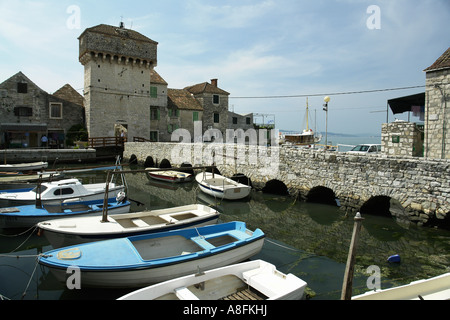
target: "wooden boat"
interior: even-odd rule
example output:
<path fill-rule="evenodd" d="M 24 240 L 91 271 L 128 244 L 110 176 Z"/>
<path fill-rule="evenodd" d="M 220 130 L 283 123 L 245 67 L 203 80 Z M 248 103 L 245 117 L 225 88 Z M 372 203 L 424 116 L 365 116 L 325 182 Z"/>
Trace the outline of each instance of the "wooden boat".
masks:
<path fill-rule="evenodd" d="M 24 173 L 9 175 L 4 175 L 0 176 L 0 184 L 12 184 L 25 183 L 38 182 L 39 180 L 44 181 L 51 181 L 63 179 L 64 175 L 63 173 L 50 173 L 44 172 L 46 173 L 42 173 L 24 174 Z"/>
<path fill-rule="evenodd" d="M 264 234 L 259 228 L 252 232 L 248 230 L 244 222 L 232 222 L 195 228 L 177 230 L 88 243 L 49 251 L 40 256 L 38 260 L 41 265 L 48 267 L 58 280 L 65 283 L 67 267 L 78 267 L 81 282 L 84 287 L 120 288 L 140 287 L 195 273 L 197 269 L 208 270 L 243 261 L 260 252 L 264 242 Z"/>
<path fill-rule="evenodd" d="M 170 280 L 137 290 L 117 299 L 120 300 L 300 300 L 308 283 L 291 274 L 285 274 L 277 270 L 274 265 L 262 260 L 254 260 L 247 262 L 231 265 Z"/>
<path fill-rule="evenodd" d="M 103 211 L 103 200 L 98 200 L 94 201 L 70 202 L 50 205 L 46 205 L 39 207 L 35 205 L 27 205 L 14 207 L 0 208 L 0 228 L 28 228 L 33 226 L 42 221 L 54 219 L 58 219 L 64 217 L 74 217 L 82 215 L 100 215 Z M 130 202 L 126 201 L 118 202 L 114 199 L 108 199 L 108 212 L 115 213 L 127 213 L 130 209 Z"/>
<path fill-rule="evenodd" d="M 64 200 L 75 199 L 79 201 L 103 200 L 104 198 L 106 183 L 87 184 L 83 184 L 77 179 L 64 179 L 57 181 L 45 182 L 37 185 L 35 188 L 31 189 L 27 188 L 18 190 L 3 190 L 0 194 L 0 202 L 5 203 L 11 206 L 17 205 L 34 204 L 37 198 L 41 200 L 45 204 L 57 204 Z M 118 185 L 110 181 L 109 185 L 108 198 L 116 197 L 117 194 L 124 191 L 125 187 L 124 185 Z"/>
<path fill-rule="evenodd" d="M 31 171 L 35 171 L 44 169 L 48 167 L 48 162 L 34 162 L 30 163 L 26 163 L 10 164 L 6 164 L 0 165 L 0 172 L 14 172 Z"/>
<path fill-rule="evenodd" d="M 157 168 L 153 168 L 150 167 L 145 169 L 150 171 L 147 171 L 147 176 L 152 179 L 169 182 L 176 183 L 184 182 L 188 182 L 193 180 L 193 175 L 189 173 L 174 170 L 160 171 L 151 171 L 152 170 L 159 169 Z"/>
<path fill-rule="evenodd" d="M 309 110 L 308 99 L 306 105 L 306 128 L 300 133 L 285 133 L 282 138 L 283 143 L 302 146 L 308 146 L 316 144 L 320 142 L 322 138 L 322 136 L 315 133 L 309 126 Z"/>
<path fill-rule="evenodd" d="M 182 228 L 197 227 L 217 223 L 220 213 L 213 209 L 206 206 L 193 204 L 189 205 L 171 208 L 115 215 L 108 215 L 107 222 L 103 222 L 97 217 L 87 217 L 71 218 L 40 222 L 38 226 L 53 247 L 56 248 L 83 243 L 150 233 L 168 231 Z"/>
<path fill-rule="evenodd" d="M 409 284 L 384 290 L 374 291 L 370 291 L 360 295 L 352 297 L 352 300 L 423 300 L 450 300 L 450 272 L 442 275 L 428 279 L 420 280 L 412 282 Z"/>
<path fill-rule="evenodd" d="M 225 177 L 220 175 L 207 172 L 204 172 L 197 174 L 195 178 L 199 185 L 201 191 L 219 199 L 235 200 L 242 199 L 248 196 L 251 191 L 251 187 L 247 185 L 237 182 Z"/>

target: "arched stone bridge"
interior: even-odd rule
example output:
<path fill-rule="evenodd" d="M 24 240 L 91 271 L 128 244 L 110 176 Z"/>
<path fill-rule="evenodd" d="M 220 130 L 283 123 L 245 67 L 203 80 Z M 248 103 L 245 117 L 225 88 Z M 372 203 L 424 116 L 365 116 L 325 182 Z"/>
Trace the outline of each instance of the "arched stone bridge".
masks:
<path fill-rule="evenodd" d="M 395 157 L 384 155 L 356 155 L 290 147 L 272 147 L 214 143 L 206 144 L 161 143 L 135 142 L 125 144 L 124 160 L 134 157 L 142 164 L 149 159 L 159 163 L 164 159 L 168 160 L 174 168 L 185 162 L 195 166 L 210 165 L 214 162 L 223 175 L 230 176 L 239 172 L 250 178 L 254 186 L 262 187 L 271 180 L 278 180 L 284 183 L 292 194 L 296 194 L 306 199 L 311 190 L 322 188 L 331 189 L 345 211 L 356 212 L 367 202 L 376 197 L 386 197 L 398 204 L 394 214 L 399 218 L 421 224 L 430 223 L 430 221 L 447 221 L 450 217 L 450 160 L 442 160 L 406 157 Z"/>

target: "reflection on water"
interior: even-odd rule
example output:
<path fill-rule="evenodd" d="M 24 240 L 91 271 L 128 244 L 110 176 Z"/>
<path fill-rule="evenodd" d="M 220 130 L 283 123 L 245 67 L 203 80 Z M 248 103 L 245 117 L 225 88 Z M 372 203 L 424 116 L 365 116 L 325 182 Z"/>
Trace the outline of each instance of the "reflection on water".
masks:
<path fill-rule="evenodd" d="M 127 174 L 129 190 L 128 195 L 132 201 L 132 211 L 163 208 L 198 203 L 210 205 L 222 212 L 221 221 L 225 222 L 237 220 L 245 221 L 250 229 L 261 228 L 267 236 L 262 252 L 254 258 L 264 259 L 276 265 L 281 271 L 293 273 L 308 282 L 308 286 L 315 294 L 314 299 L 340 299 L 343 275 L 353 228 L 353 217 L 347 217 L 344 212 L 337 207 L 301 202 L 289 197 L 271 195 L 253 191 L 251 197 L 244 201 L 224 201 L 210 197 L 200 192 L 195 182 L 174 185 L 150 180 L 143 173 Z M 381 267 L 382 279 L 382 288 L 407 283 L 413 280 L 430 277 L 447 272 L 450 264 L 450 232 L 397 224 L 395 220 L 383 217 L 365 216 L 357 250 L 356 271 L 354 282 L 354 295 L 366 291 L 366 281 L 368 276 L 365 272 L 368 266 L 375 265 Z M 73 291 L 66 289 L 51 276 L 46 268 L 36 267 L 35 258 L 10 258 L 0 256 L 0 294 L 12 299 L 20 299 L 27 288 L 25 299 L 115 299 L 130 290 L 89 290 Z M 45 238 L 27 234 L 14 237 L 0 237 L 0 253 L 4 254 L 12 251 L 24 242 L 25 243 L 15 255 L 32 256 L 52 249 Z M 107 174 L 100 172 L 73 174 L 85 183 L 103 182 Z M 401 264 L 389 264 L 386 259 L 392 254 L 399 254 L 402 260 Z M 0 233 L 7 233 L 2 229 Z"/>

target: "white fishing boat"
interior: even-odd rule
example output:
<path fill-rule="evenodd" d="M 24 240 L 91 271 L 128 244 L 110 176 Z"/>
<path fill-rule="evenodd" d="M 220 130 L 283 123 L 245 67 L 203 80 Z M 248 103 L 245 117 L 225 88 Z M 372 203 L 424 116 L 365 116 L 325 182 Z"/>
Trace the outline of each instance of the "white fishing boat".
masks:
<path fill-rule="evenodd" d="M 158 168 L 153 168 L 149 167 L 145 169 L 148 170 L 147 175 L 149 178 L 157 180 L 175 183 L 186 182 L 192 181 L 193 179 L 193 175 L 189 173 L 174 170 L 160 171 L 151 171 L 154 170 L 158 170 Z"/>
<path fill-rule="evenodd" d="M 428 279 L 418 280 L 406 285 L 391 288 L 387 289 L 367 292 L 363 294 L 352 297 L 352 300 L 450 300 L 450 272 L 442 275 Z"/>
<path fill-rule="evenodd" d="M 223 267 L 207 271 L 201 271 L 197 273 L 156 284 L 148 287 L 137 290 L 119 298 L 118 300 L 300 300 L 308 283 L 292 274 L 285 274 L 277 270 L 274 265 L 262 260 L 254 260 L 246 262 Z"/>
<path fill-rule="evenodd" d="M 90 215 L 99 215 L 103 213 L 104 204 L 103 200 L 92 201 L 72 202 L 41 206 L 31 205 L 26 205 L 14 207 L 0 208 L 0 228 L 28 228 L 34 226 L 38 223 L 45 220 L 58 219 L 66 217 L 72 217 Z M 130 201 L 116 201 L 116 199 L 108 199 L 108 212 L 117 214 L 130 212 Z"/>
<path fill-rule="evenodd" d="M 98 217 L 85 217 L 61 219 L 39 222 L 38 227 L 54 248 L 58 248 L 83 243 L 149 233 L 153 233 L 167 231 L 184 228 L 198 227 L 217 223 L 220 213 L 212 208 L 202 205 L 193 204 L 189 205 L 157 210 L 138 212 L 115 215 L 108 215 L 105 221 Z"/>
<path fill-rule="evenodd" d="M 106 183 L 83 184 L 77 179 L 63 179 L 63 180 L 39 183 L 32 189 L 28 188 L 9 190 L 3 190 L 0 194 L 0 201 L 3 205 L 7 205 L 11 206 L 18 205 L 34 204 L 38 198 L 44 204 L 56 204 L 68 200 L 79 201 L 102 200 L 105 196 Z M 117 184 L 109 181 L 108 190 L 108 198 L 115 198 L 119 192 L 123 192 L 125 188 L 125 184 Z"/>
<path fill-rule="evenodd" d="M 246 228 L 245 222 L 231 222 L 196 228 L 183 229 L 88 243 L 49 251 L 39 256 L 38 261 L 42 266 L 48 267 L 58 281 L 66 283 L 68 267 L 75 267 L 79 270 L 80 282 L 83 287 L 119 288 L 133 288 L 146 286 L 171 279 L 195 273 L 199 268 L 204 271 L 244 261 L 261 251 L 264 241 L 264 233 L 259 229 L 252 231 Z"/>
<path fill-rule="evenodd" d="M 203 172 L 198 174 L 197 174 L 195 178 L 199 185 L 201 191 L 207 194 L 219 199 L 236 200 L 245 198 L 249 195 L 251 191 L 251 187 L 247 185 L 240 183 L 216 173 Z"/>
<path fill-rule="evenodd" d="M 300 133 L 285 133 L 281 138 L 282 142 L 287 144 L 303 146 L 311 146 L 316 144 L 320 142 L 323 136 L 315 133 L 309 126 L 309 107 L 307 99 L 306 108 L 306 128 Z"/>
<path fill-rule="evenodd" d="M 14 172 L 31 171 L 35 171 L 45 169 L 48 167 L 48 162 L 31 162 L 33 163 L 28 163 L 8 164 L 4 164 L 0 165 L 0 172 Z"/>

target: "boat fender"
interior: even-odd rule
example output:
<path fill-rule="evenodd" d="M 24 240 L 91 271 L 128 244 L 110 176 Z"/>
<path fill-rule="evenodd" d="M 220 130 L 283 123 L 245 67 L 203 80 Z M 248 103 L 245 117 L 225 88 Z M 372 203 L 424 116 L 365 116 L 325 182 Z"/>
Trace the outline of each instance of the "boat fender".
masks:
<path fill-rule="evenodd" d="M 391 263 L 400 263 L 401 259 L 399 255 L 397 254 L 395 255 L 393 255 L 388 258 L 387 261 Z"/>
<path fill-rule="evenodd" d="M 119 203 L 123 202 L 126 198 L 126 196 L 125 192 L 122 191 L 118 193 L 116 197 L 116 201 Z"/>

